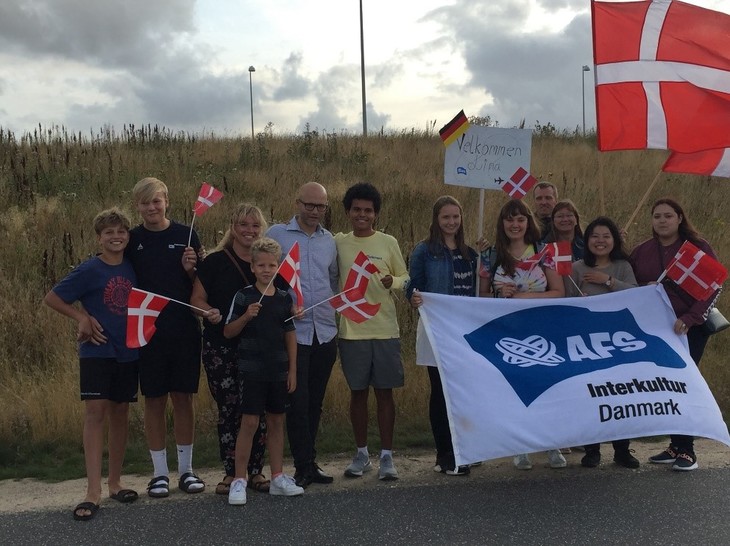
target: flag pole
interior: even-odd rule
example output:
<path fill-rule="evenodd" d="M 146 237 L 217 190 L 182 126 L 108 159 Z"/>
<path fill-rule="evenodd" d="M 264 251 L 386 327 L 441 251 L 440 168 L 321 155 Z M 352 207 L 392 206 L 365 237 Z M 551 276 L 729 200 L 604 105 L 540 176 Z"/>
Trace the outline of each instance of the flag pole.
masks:
<path fill-rule="evenodd" d="M 478 231 L 478 241 L 482 240 L 483 232 L 484 201 L 485 195 L 485 191 L 483 187 L 480 190 L 479 204 L 478 225 L 477 233 Z M 475 297 L 479 297 L 480 293 L 480 281 L 481 259 L 481 251 L 477 255 L 477 260 L 475 280 L 475 288 L 476 292 Z"/>
<path fill-rule="evenodd" d="M 302 310 L 301 313 L 304 313 L 312 309 L 333 299 L 341 295 L 356 289 L 359 287 L 355 286 L 350 288 L 332 296 L 322 301 L 307 308 Z M 284 322 L 286 322 L 295 318 L 296 318 L 296 314 L 286 319 Z"/>
<path fill-rule="evenodd" d="M 194 306 L 176 299 L 171 298 L 150 292 L 136 288 L 134 289 L 137 291 L 142 292 L 150 295 L 159 297 L 179 304 L 201 312 L 206 315 L 210 314 L 210 311 Z"/>
<path fill-rule="evenodd" d="M 575 281 L 572 277 L 572 276 L 569 275 L 567 276 L 578 291 L 581 296 L 585 296 L 585 294 L 581 291 L 579 287 Z"/>
<path fill-rule="evenodd" d="M 662 174 L 661 168 L 654 178 L 652 182 L 639 202 L 636 208 L 625 225 L 623 230 L 626 234 L 635 217 L 641 208 L 651 192 L 658 181 L 661 174 Z"/>
<path fill-rule="evenodd" d="M 193 227 L 196 216 L 195 211 L 192 212 L 194 213 L 193 215 L 190 227 L 189 237 L 188 240 L 187 247 L 190 247 L 191 243 L 192 235 L 193 231 Z"/>
<path fill-rule="evenodd" d="M 600 201 L 600 205 L 601 215 L 606 216 L 605 194 L 604 187 L 604 167 L 603 154 L 599 154 L 599 183 Z"/>

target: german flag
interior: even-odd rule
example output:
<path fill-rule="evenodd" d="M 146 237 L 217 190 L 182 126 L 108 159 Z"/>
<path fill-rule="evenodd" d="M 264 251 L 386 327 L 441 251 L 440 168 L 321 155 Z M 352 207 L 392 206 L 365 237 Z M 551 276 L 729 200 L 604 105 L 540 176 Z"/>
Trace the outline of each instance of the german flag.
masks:
<path fill-rule="evenodd" d="M 462 109 L 450 122 L 440 129 L 439 134 L 446 148 L 450 145 L 468 130 L 469 124 L 467 117 L 465 115 Z"/>

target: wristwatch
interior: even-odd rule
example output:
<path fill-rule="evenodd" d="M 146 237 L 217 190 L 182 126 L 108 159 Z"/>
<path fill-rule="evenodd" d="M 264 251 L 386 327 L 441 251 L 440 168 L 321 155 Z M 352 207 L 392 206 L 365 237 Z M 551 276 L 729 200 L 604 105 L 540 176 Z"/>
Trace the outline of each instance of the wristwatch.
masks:
<path fill-rule="evenodd" d="M 613 282 L 612 278 L 610 275 L 607 280 L 604 284 L 608 287 L 610 288 L 612 286 Z"/>

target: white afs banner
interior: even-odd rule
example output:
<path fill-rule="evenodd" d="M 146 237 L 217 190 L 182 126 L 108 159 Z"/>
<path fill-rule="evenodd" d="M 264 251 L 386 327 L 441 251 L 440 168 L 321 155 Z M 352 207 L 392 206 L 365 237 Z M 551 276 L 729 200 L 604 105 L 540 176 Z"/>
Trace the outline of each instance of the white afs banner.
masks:
<path fill-rule="evenodd" d="M 444 182 L 448 184 L 493 190 L 500 190 L 505 182 L 511 178 L 520 167 L 530 172 L 531 141 L 532 131 L 525 129 L 511 129 L 470 125 L 467 131 L 446 148 L 444 164 Z"/>
<path fill-rule="evenodd" d="M 690 357 L 684 336 L 677 336 L 671 328 L 676 318 L 661 285 L 630 289 L 606 295 L 583 298 L 545 299 L 509 299 L 471 298 L 424 293 L 420 311 L 423 327 L 441 374 L 457 465 L 517 454 L 620 439 L 676 433 L 711 438 L 730 445 L 730 435 L 711 392 Z M 430 355 L 418 355 L 419 362 L 428 362 Z"/>

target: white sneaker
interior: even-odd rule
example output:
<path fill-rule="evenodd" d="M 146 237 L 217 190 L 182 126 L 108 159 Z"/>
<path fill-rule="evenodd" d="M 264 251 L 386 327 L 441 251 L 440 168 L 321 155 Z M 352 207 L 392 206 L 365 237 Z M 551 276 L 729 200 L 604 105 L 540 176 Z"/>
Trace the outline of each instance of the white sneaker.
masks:
<path fill-rule="evenodd" d="M 550 467 L 554 469 L 565 468 L 567 465 L 566 459 L 564 458 L 559 449 L 556 449 L 547 451 Z"/>
<path fill-rule="evenodd" d="M 398 473 L 394 465 L 393 460 L 391 455 L 386 455 L 380 458 L 380 464 L 379 472 L 378 476 L 379 480 L 390 481 L 398 479 Z"/>
<path fill-rule="evenodd" d="M 533 467 L 528 454 L 520 454 L 515 456 L 514 455 L 513 463 L 516 468 L 522 470 L 529 470 Z"/>
<path fill-rule="evenodd" d="M 296 485 L 295 480 L 291 477 L 285 474 L 281 474 L 271 481 L 269 492 L 270 495 L 285 496 L 296 496 L 304 493 L 304 489 L 301 487 Z"/>
<path fill-rule="evenodd" d="M 230 486 L 228 498 L 228 503 L 231 505 L 245 505 L 247 501 L 246 488 L 246 481 L 240 478 L 233 481 Z"/>
<path fill-rule="evenodd" d="M 363 476 L 363 473 L 371 470 L 372 466 L 368 456 L 358 451 L 352 461 L 347 467 L 344 472 L 344 475 L 348 477 L 359 477 Z"/>

